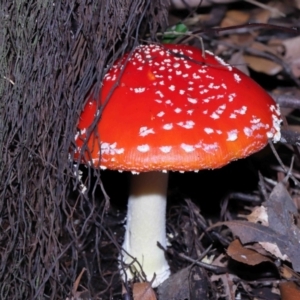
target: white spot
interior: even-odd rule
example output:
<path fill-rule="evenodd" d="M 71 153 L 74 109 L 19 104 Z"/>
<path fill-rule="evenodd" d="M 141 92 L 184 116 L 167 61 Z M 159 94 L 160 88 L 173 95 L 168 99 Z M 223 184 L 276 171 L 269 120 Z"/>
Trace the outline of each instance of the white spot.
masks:
<path fill-rule="evenodd" d="M 176 75 L 181 75 L 182 73 L 182 71 L 178 70 L 174 71 L 176 72 Z"/>
<path fill-rule="evenodd" d="M 227 87 L 225 83 L 222 83 L 221 86 L 225 89 L 227 89 Z"/>
<path fill-rule="evenodd" d="M 238 83 L 242 80 L 241 79 L 239 75 L 235 73 L 234 76 L 235 81 Z"/>
<path fill-rule="evenodd" d="M 198 93 L 202 94 L 207 93 L 210 91 L 206 89 L 202 90 Z"/>
<path fill-rule="evenodd" d="M 221 130 L 216 130 L 217 134 L 220 134 L 218 135 L 222 134 L 222 131 Z"/>
<path fill-rule="evenodd" d="M 222 65 L 227 67 L 231 72 L 232 68 L 232 67 L 228 64 L 221 58 L 217 56 L 214 56 L 217 61 Z"/>
<path fill-rule="evenodd" d="M 165 70 L 165 68 L 166 67 L 162 66 L 158 69 L 161 71 Z"/>
<path fill-rule="evenodd" d="M 143 93 L 145 90 L 145 88 L 134 88 L 134 92 L 137 93 Z"/>
<path fill-rule="evenodd" d="M 196 149 L 195 148 L 194 146 L 182 143 L 180 146 L 181 148 L 187 152 L 192 152 Z"/>
<path fill-rule="evenodd" d="M 163 146 L 159 148 L 163 153 L 169 153 L 171 151 L 172 147 L 173 146 Z"/>
<path fill-rule="evenodd" d="M 256 124 L 260 123 L 261 119 L 259 118 L 255 118 L 257 117 L 253 116 L 251 121 L 250 122 L 250 123 L 255 124 Z"/>
<path fill-rule="evenodd" d="M 236 118 L 236 114 L 232 113 L 231 113 L 229 117 L 229 118 L 234 119 Z"/>
<path fill-rule="evenodd" d="M 243 131 L 244 131 L 245 135 L 249 137 L 252 135 L 252 130 L 250 128 L 246 127 L 245 127 Z"/>
<path fill-rule="evenodd" d="M 195 123 L 192 121 L 188 121 L 184 122 L 180 122 L 176 124 L 186 129 L 192 129 L 194 127 Z"/>
<path fill-rule="evenodd" d="M 190 75 L 187 74 L 182 75 L 183 78 L 186 78 Z"/>
<path fill-rule="evenodd" d="M 176 86 L 172 85 L 170 87 L 169 85 L 169 89 L 172 91 L 175 91 L 175 87 Z"/>
<path fill-rule="evenodd" d="M 157 100 L 153 100 L 158 103 L 162 103 L 162 100 L 156 99 Z"/>
<path fill-rule="evenodd" d="M 178 63 L 174 63 L 173 66 L 175 68 L 177 68 L 181 65 Z"/>
<path fill-rule="evenodd" d="M 218 114 L 222 114 L 224 111 L 226 107 L 225 103 L 224 105 L 219 106 L 216 111 Z"/>
<path fill-rule="evenodd" d="M 85 128 L 81 130 L 80 129 L 80 134 L 83 135 L 86 133 L 86 128 Z"/>
<path fill-rule="evenodd" d="M 185 64 L 185 66 L 187 69 L 191 68 L 191 66 L 187 64 Z"/>
<path fill-rule="evenodd" d="M 158 94 L 162 99 L 164 97 L 163 93 L 160 91 L 156 91 L 155 94 Z"/>
<path fill-rule="evenodd" d="M 154 128 L 141 127 L 139 131 L 139 135 L 145 137 L 143 136 L 147 136 L 149 134 L 153 134 L 155 133 L 153 129 Z"/>
<path fill-rule="evenodd" d="M 208 110 L 206 110 L 202 111 L 203 114 L 207 114 L 208 112 Z"/>
<path fill-rule="evenodd" d="M 176 112 L 174 113 L 180 113 L 182 110 L 180 108 L 176 108 L 174 111 Z"/>
<path fill-rule="evenodd" d="M 180 90 L 179 93 L 181 95 L 182 95 L 186 92 L 184 90 Z"/>
<path fill-rule="evenodd" d="M 192 115 L 192 114 L 194 110 L 192 108 L 191 110 L 187 110 L 187 114 Z"/>
<path fill-rule="evenodd" d="M 173 128 L 173 124 L 171 123 L 167 123 L 169 124 L 165 124 L 163 127 L 163 129 L 167 130 L 171 130 Z"/>
<path fill-rule="evenodd" d="M 199 79 L 201 77 L 195 73 L 193 73 L 192 77 L 195 79 Z"/>
<path fill-rule="evenodd" d="M 188 97 L 187 99 L 190 103 L 195 104 L 199 101 L 197 99 Z"/>
<path fill-rule="evenodd" d="M 171 105 L 172 107 L 173 103 L 171 100 L 170 100 L 166 100 L 165 103 Z"/>
<path fill-rule="evenodd" d="M 219 89 L 220 87 L 221 86 L 215 85 L 212 83 L 210 83 L 208 87 L 211 89 Z"/>
<path fill-rule="evenodd" d="M 209 116 L 213 119 L 219 119 L 220 118 L 218 114 L 215 112 L 214 112 Z"/>
<path fill-rule="evenodd" d="M 163 80 L 159 82 L 160 85 L 164 85 L 165 84 Z"/>
<path fill-rule="evenodd" d="M 232 102 L 236 96 L 236 94 L 234 93 L 232 93 L 228 95 L 228 99 L 230 99 L 227 101 Z"/>
<path fill-rule="evenodd" d="M 162 117 L 165 113 L 162 111 L 157 114 L 158 117 Z"/>
<path fill-rule="evenodd" d="M 201 73 L 205 73 L 208 72 L 204 69 L 198 69 L 198 72 Z"/>
<path fill-rule="evenodd" d="M 247 107 L 246 106 L 242 106 L 242 108 L 238 110 L 234 110 L 234 112 L 240 114 L 244 115 L 246 113 L 247 109 Z"/>
<path fill-rule="evenodd" d="M 217 150 L 219 147 L 217 143 L 215 141 L 213 144 L 209 144 L 203 143 L 201 140 L 199 143 L 194 146 L 197 148 L 203 149 L 206 152 L 211 152 Z"/>
<path fill-rule="evenodd" d="M 137 150 L 144 153 L 149 151 L 150 148 L 148 144 L 144 144 L 144 145 L 137 146 Z"/>
<path fill-rule="evenodd" d="M 109 143 L 104 142 L 102 143 L 101 144 L 101 153 L 103 154 L 107 154 L 111 155 L 120 154 L 124 153 L 124 148 L 116 148 L 117 144 L 116 142 L 111 144 Z"/>
<path fill-rule="evenodd" d="M 237 130 L 233 130 L 228 132 L 227 131 L 228 136 L 227 141 L 235 141 L 237 139 L 237 135 L 238 131 Z"/>
<path fill-rule="evenodd" d="M 215 131 L 211 128 L 204 128 L 204 131 L 208 134 L 210 134 L 214 132 Z"/>

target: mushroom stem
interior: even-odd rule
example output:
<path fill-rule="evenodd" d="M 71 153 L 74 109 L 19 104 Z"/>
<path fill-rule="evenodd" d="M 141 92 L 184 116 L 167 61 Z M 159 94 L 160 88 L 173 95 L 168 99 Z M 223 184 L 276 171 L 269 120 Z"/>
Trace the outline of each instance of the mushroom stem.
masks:
<path fill-rule="evenodd" d="M 155 278 L 152 284 L 153 288 L 157 286 L 170 276 L 169 266 L 166 260 L 164 251 L 156 245 L 158 241 L 165 249 L 167 243 L 166 236 L 166 227 L 165 223 L 166 211 L 166 197 L 168 181 L 168 173 L 156 172 L 154 171 L 142 173 L 133 176 L 131 183 L 131 190 L 128 202 L 128 206 L 126 230 L 123 246 L 123 261 L 130 266 L 126 270 L 126 277 L 123 272 L 123 278 L 128 280 L 133 278 L 136 273 L 137 277 L 143 271 L 146 276 L 147 281 L 151 281 Z M 139 264 L 132 262 L 134 257 Z"/>

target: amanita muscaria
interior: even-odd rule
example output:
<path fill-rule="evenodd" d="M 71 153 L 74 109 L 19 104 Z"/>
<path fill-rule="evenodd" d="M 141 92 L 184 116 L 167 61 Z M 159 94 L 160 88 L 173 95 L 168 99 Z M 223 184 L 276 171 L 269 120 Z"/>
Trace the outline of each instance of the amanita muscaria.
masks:
<path fill-rule="evenodd" d="M 158 241 L 163 247 L 167 246 L 165 223 L 168 171 L 195 171 L 222 167 L 231 161 L 245 157 L 263 148 L 271 140 L 275 142 L 280 139 L 280 115 L 279 108 L 270 96 L 256 83 L 250 78 L 207 51 L 203 53 L 197 48 L 185 45 L 152 45 L 139 45 L 128 58 L 128 54 L 116 62 L 104 77 L 102 90 L 98 100 L 90 97 L 80 117 L 76 139 L 77 148 L 75 157 L 78 157 L 86 137 L 86 130 L 92 123 L 101 105 L 114 85 L 119 79 L 119 83 L 104 109 L 96 130 L 98 134 L 92 133 L 87 142 L 88 151 L 83 154 L 84 161 L 91 163 L 93 167 L 137 173 L 133 176 L 128 204 L 126 232 L 123 247 L 126 251 L 122 253 L 124 262 L 129 265 L 133 260 L 126 252 L 138 260 L 149 282 L 154 278 L 153 287 L 157 286 L 169 276 L 170 270 L 163 250 L 156 245 Z M 142 271 L 135 262 L 126 271 L 127 279 L 132 278 L 134 273 Z"/>

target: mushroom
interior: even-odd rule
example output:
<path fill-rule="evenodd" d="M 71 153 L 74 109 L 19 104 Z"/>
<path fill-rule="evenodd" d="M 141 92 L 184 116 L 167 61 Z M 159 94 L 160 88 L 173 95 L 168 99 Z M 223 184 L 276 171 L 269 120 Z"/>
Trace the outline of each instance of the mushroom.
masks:
<path fill-rule="evenodd" d="M 90 135 L 87 143 L 88 151 L 83 151 L 84 160 L 91 161 L 93 166 L 111 170 L 130 171 L 135 174 L 132 179 L 128 206 L 126 230 L 121 258 L 129 267 L 123 272 L 123 278 L 131 279 L 136 274 L 141 274 L 140 265 L 147 279 L 155 288 L 171 274 L 164 252 L 158 244 L 165 248 L 167 244 L 165 224 L 168 171 L 194 171 L 219 168 L 234 160 L 245 157 L 265 147 L 269 140 L 280 141 L 280 115 L 279 108 L 270 96 L 253 80 L 209 52 L 202 53 L 198 48 L 185 45 L 139 45 L 128 57 L 128 53 L 113 65 L 104 78 L 102 90 L 98 100 L 90 97 L 83 111 L 78 124 L 79 131 L 76 137 L 76 154 L 78 158 L 86 137 L 86 129 L 91 125 L 98 112 L 98 108 L 104 101 L 114 85 L 119 82 L 103 111 L 95 132 Z"/>

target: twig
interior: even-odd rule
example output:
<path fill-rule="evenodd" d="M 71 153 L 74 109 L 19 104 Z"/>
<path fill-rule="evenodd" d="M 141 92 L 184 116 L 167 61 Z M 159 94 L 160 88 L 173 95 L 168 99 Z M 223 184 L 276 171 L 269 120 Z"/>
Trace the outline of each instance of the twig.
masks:
<path fill-rule="evenodd" d="M 295 95 L 291 95 L 283 94 L 279 95 L 274 93 L 270 93 L 270 94 L 275 101 L 282 107 L 291 108 L 300 109 L 300 96 Z"/>
<path fill-rule="evenodd" d="M 222 267 L 216 266 L 201 262 L 199 260 L 195 260 L 189 257 L 182 253 L 179 253 L 179 256 L 184 259 L 190 262 L 206 269 L 216 274 L 223 274 L 227 272 L 229 270 L 225 267 Z"/>
<path fill-rule="evenodd" d="M 272 142 L 269 142 L 269 144 L 273 153 L 281 167 L 284 173 L 290 177 L 294 182 L 295 185 L 298 186 L 300 185 L 300 182 L 291 174 L 290 169 L 288 171 L 286 168 L 278 154 Z M 293 160 L 292 161 L 293 163 Z"/>

